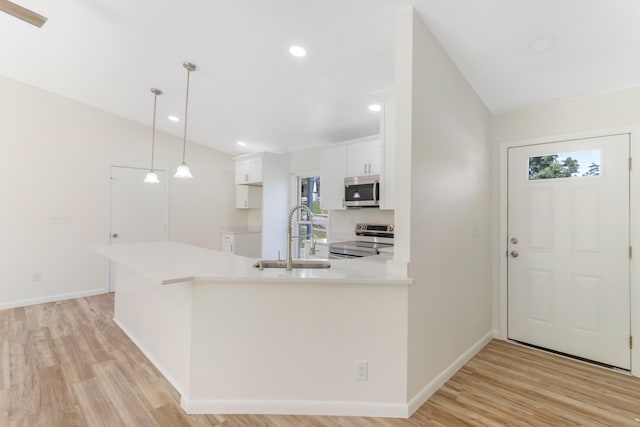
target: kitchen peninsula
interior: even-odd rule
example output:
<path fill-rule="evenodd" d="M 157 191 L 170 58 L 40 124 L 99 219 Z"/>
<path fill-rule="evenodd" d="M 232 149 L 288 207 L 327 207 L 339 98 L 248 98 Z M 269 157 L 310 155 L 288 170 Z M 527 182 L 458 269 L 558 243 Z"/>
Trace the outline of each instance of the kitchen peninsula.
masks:
<path fill-rule="evenodd" d="M 406 382 L 408 286 L 413 280 L 387 274 L 385 256 L 356 261 L 332 260 L 330 269 L 271 269 L 259 270 L 252 267 L 256 259 L 170 242 L 103 246 L 95 249 L 114 264 L 116 291 L 114 320 L 174 386 L 181 395 L 181 405 L 187 413 L 259 413 L 347 415 L 407 417 Z M 366 376 L 356 377 L 356 367 L 364 363 Z"/>

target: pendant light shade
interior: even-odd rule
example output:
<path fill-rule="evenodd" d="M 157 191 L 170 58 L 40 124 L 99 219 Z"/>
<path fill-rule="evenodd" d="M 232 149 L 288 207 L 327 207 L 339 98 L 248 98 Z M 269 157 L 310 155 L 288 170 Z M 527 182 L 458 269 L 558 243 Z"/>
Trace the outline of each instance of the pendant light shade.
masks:
<path fill-rule="evenodd" d="M 186 91 L 185 106 L 184 123 L 183 146 L 183 150 L 182 163 L 178 167 L 174 177 L 183 179 L 194 178 L 188 166 L 185 161 L 187 134 L 188 113 L 189 93 L 190 73 L 196 70 L 196 66 L 193 64 L 188 62 L 184 62 L 183 66 L 187 71 L 187 80 Z"/>
<path fill-rule="evenodd" d="M 162 94 L 161 90 L 152 87 L 151 91 L 154 96 L 153 121 L 152 128 L 152 139 L 151 162 L 151 166 L 144 180 L 144 183 L 155 184 L 160 182 L 156 173 L 154 170 L 154 161 L 155 139 L 156 120 L 157 102 L 157 97 Z"/>
<path fill-rule="evenodd" d="M 193 178 L 193 176 L 188 165 L 184 163 L 183 163 L 178 166 L 175 175 L 173 177 L 186 179 Z"/>
<path fill-rule="evenodd" d="M 160 182 L 156 172 L 152 171 L 148 171 L 144 180 L 144 183 L 156 184 Z"/>

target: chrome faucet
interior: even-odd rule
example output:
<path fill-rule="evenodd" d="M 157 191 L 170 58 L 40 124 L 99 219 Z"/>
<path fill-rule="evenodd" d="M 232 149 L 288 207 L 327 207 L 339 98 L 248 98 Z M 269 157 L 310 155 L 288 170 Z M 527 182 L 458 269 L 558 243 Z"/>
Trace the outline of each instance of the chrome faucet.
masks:
<path fill-rule="evenodd" d="M 292 238 L 293 240 L 292 231 L 292 222 L 293 216 L 296 211 L 301 209 L 306 210 L 311 221 L 312 228 L 313 230 L 313 214 L 309 208 L 305 205 L 297 205 L 289 211 L 288 219 L 287 238 L 287 249 L 286 268 L 287 272 L 292 270 Z M 312 250 L 316 251 L 315 250 L 315 240 L 312 246 Z"/>

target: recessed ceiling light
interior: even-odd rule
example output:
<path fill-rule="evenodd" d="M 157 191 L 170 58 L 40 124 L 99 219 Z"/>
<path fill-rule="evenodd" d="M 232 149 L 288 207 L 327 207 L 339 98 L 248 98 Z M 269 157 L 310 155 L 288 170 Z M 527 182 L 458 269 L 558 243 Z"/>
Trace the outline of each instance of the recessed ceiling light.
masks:
<path fill-rule="evenodd" d="M 370 111 L 377 112 L 381 111 L 381 105 L 377 104 L 370 104 L 368 108 Z"/>
<path fill-rule="evenodd" d="M 303 47 L 295 45 L 294 45 L 290 47 L 289 51 L 291 54 L 292 55 L 298 57 L 302 57 L 306 56 L 306 51 Z"/>
<path fill-rule="evenodd" d="M 237 145 L 240 146 L 245 146 L 247 145 L 246 142 L 241 141 L 237 141 Z"/>
<path fill-rule="evenodd" d="M 540 53 L 548 51 L 555 47 L 557 43 L 557 39 L 554 37 L 545 37 L 543 38 L 535 39 L 528 44 L 528 49 L 532 52 L 536 53 Z"/>
<path fill-rule="evenodd" d="M 181 120 L 176 116 L 171 115 L 167 117 L 169 118 L 168 119 L 173 122 L 178 122 Z"/>

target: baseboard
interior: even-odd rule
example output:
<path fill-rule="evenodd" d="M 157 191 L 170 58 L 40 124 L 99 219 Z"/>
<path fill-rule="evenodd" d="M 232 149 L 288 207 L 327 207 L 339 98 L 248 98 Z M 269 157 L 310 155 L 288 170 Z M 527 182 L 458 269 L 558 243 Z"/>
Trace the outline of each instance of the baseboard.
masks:
<path fill-rule="evenodd" d="M 0 303 L 0 310 L 34 305 L 65 300 L 104 294 L 109 292 L 108 288 L 100 288 L 86 291 L 82 291 L 48 296 L 35 298 L 26 299 L 4 303 Z"/>
<path fill-rule="evenodd" d="M 113 320 L 127 336 L 138 348 L 145 356 L 154 366 L 170 383 L 174 387 L 178 393 L 182 395 L 184 390 L 183 386 L 171 375 L 168 372 L 147 350 L 143 344 L 116 318 L 114 316 Z"/>
<path fill-rule="evenodd" d="M 407 405 L 402 403 L 352 402 L 328 401 L 264 400 L 192 400 L 182 395 L 181 406 L 187 414 L 255 414 L 288 415 L 331 416 L 353 416 L 399 418 L 407 418 Z"/>
<path fill-rule="evenodd" d="M 494 338 L 496 331 L 492 330 L 474 344 L 443 371 L 433 380 L 429 383 L 412 398 L 408 404 L 408 416 L 410 416 L 416 411 L 441 387 L 461 368 Z"/>

